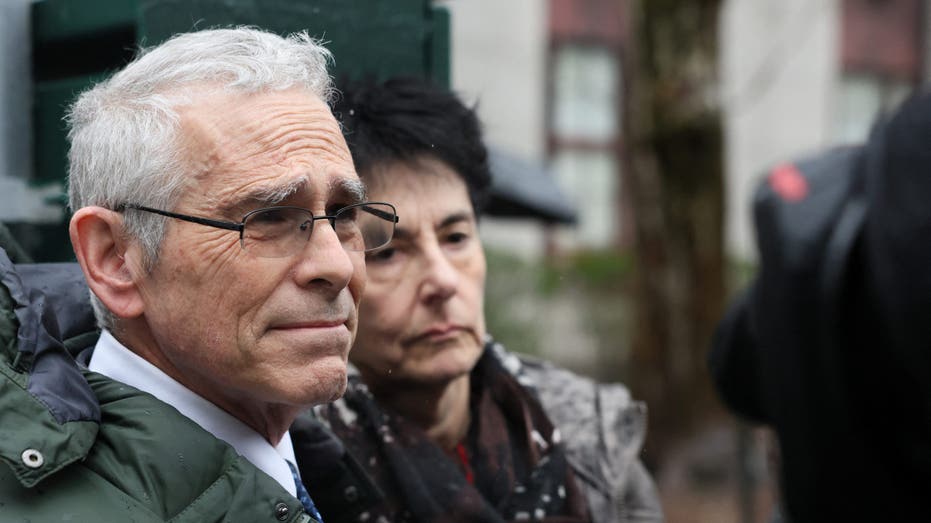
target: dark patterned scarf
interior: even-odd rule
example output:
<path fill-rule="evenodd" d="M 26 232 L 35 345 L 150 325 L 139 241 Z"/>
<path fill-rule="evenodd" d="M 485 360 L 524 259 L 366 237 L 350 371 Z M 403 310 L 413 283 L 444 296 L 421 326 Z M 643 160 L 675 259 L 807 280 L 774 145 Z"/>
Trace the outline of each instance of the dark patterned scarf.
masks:
<path fill-rule="evenodd" d="M 507 371 L 490 342 L 472 373 L 471 423 L 469 432 L 458 453 L 448 454 L 429 440 L 420 428 L 381 407 L 357 377 L 353 377 L 342 402 L 329 406 L 321 412 L 348 450 L 360 463 L 384 495 L 383 501 L 364 514 L 367 521 L 416 522 L 481 522 L 540 521 L 550 523 L 572 523 L 589 521 L 584 499 L 577 485 L 556 431 L 532 392 Z"/>

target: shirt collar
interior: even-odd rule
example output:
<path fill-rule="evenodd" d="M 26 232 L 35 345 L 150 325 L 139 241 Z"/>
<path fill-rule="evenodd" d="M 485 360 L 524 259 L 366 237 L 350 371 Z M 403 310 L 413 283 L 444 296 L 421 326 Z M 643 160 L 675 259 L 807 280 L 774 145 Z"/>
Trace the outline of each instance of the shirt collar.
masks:
<path fill-rule="evenodd" d="M 293 475 L 285 460 L 296 463 L 294 452 L 289 432 L 285 433 L 276 448 L 256 431 L 214 404 L 193 392 L 123 345 L 107 330 L 103 330 L 91 357 L 88 368 L 93 371 L 136 388 L 153 396 L 171 406 L 219 439 L 231 445 L 237 452 L 275 480 L 291 494 L 297 496 Z"/>

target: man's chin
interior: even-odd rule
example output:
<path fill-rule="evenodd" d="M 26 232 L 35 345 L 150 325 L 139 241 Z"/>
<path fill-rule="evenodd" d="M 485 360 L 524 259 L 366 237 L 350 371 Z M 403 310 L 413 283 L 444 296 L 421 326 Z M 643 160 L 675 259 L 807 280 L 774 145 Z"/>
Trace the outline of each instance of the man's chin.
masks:
<path fill-rule="evenodd" d="M 304 403 L 310 405 L 316 405 L 334 401 L 343 395 L 347 386 L 347 367 L 346 362 L 341 356 L 331 356 L 317 361 L 311 365 L 312 369 L 308 373 L 310 379 L 306 382 L 306 386 L 303 396 Z"/>
<path fill-rule="evenodd" d="M 320 403 L 327 403 L 335 401 L 342 397 L 346 390 L 347 386 L 347 379 L 345 373 L 342 379 L 339 383 L 335 383 L 332 389 L 331 393 L 327 399 Z"/>

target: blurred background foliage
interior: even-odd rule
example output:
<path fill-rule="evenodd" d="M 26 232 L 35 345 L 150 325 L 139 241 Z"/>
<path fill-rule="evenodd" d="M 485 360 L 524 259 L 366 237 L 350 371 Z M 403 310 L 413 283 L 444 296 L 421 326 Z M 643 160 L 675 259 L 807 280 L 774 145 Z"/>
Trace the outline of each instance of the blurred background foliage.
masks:
<path fill-rule="evenodd" d="M 558 258 L 527 260 L 496 248 L 487 248 L 486 253 L 489 268 L 486 289 L 486 314 L 489 331 L 509 349 L 562 362 L 577 371 L 603 381 L 624 381 L 629 378 L 626 354 L 629 350 L 630 292 L 633 258 L 629 252 L 616 250 L 582 251 Z M 566 302 L 574 305 L 574 312 L 580 320 L 576 328 L 584 332 L 583 339 L 574 342 L 563 332 L 553 333 L 561 327 L 559 320 L 548 320 L 564 311 Z M 576 349 L 585 352 L 578 359 L 572 356 Z"/>

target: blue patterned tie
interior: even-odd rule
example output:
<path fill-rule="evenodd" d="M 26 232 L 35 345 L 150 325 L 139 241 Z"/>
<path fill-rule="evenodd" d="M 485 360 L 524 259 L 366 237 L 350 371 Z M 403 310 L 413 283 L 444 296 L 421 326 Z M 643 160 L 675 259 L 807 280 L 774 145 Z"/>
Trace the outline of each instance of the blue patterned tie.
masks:
<path fill-rule="evenodd" d="M 319 522 L 323 523 L 323 519 L 302 482 L 299 476 L 295 465 L 286 460 L 290 469 L 296 485 L 297 497 L 301 502 L 305 510 Z"/>

